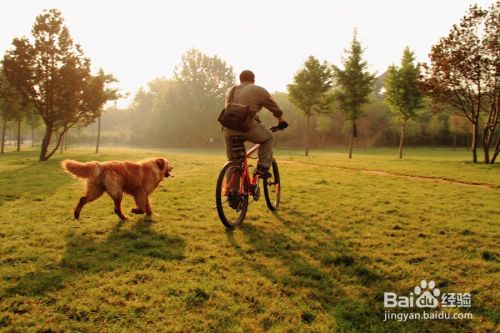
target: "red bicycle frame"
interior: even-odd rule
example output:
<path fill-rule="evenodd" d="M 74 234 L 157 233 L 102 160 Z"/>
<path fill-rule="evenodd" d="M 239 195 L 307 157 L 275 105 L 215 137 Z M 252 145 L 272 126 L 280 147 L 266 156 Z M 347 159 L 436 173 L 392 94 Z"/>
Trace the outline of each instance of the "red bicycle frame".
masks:
<path fill-rule="evenodd" d="M 244 194 L 245 190 L 244 182 L 245 180 L 247 184 L 251 185 L 248 190 L 248 194 L 253 195 L 257 184 L 259 179 L 258 175 L 254 175 L 251 179 L 248 170 L 248 165 L 247 158 L 250 158 L 253 153 L 259 149 L 260 144 L 256 144 L 250 149 L 246 153 L 243 160 L 243 171 L 240 180 L 239 193 L 240 195 Z M 228 195 L 235 179 L 235 173 L 233 173 L 229 182 L 225 188 L 224 195 Z"/>

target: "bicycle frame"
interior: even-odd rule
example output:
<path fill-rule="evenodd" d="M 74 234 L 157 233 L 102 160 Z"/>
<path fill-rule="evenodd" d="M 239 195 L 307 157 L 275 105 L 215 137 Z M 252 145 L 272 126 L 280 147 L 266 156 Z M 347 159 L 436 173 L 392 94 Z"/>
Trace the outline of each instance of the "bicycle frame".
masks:
<path fill-rule="evenodd" d="M 254 175 L 251 179 L 248 170 L 248 163 L 247 159 L 250 158 L 253 153 L 259 149 L 260 144 L 256 144 L 250 149 L 246 152 L 243 158 L 243 170 L 240 179 L 239 194 L 245 194 L 246 190 L 248 194 L 252 195 L 254 194 L 254 190 L 257 184 L 259 179 L 258 175 Z M 233 173 L 229 182 L 226 186 L 225 191 L 224 190 L 226 196 L 228 194 L 235 180 L 235 174 Z M 246 181 L 247 184 L 252 185 L 249 189 L 245 189 L 244 182 Z"/>

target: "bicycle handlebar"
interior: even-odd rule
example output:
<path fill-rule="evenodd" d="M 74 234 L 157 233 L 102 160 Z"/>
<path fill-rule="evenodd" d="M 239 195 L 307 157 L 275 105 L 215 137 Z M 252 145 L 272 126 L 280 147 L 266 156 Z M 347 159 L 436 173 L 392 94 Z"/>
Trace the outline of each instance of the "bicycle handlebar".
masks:
<path fill-rule="evenodd" d="M 283 129 L 276 125 L 277 126 L 273 126 L 268 129 L 272 132 L 276 132 L 280 130 L 285 130 Z"/>
<path fill-rule="evenodd" d="M 277 125 L 269 128 L 269 129 L 271 132 L 275 132 L 279 130 L 283 130 L 287 128 L 288 127 L 288 123 L 284 121 L 282 122 L 281 122 Z"/>

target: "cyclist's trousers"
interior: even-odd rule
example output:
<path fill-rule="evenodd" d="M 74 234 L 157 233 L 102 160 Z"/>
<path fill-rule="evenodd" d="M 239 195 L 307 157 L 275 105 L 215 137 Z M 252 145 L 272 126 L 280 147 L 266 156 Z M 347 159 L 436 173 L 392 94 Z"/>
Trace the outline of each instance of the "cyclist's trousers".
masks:
<path fill-rule="evenodd" d="M 253 118 L 250 128 L 249 132 L 243 132 L 225 128 L 223 130 L 223 134 L 225 139 L 226 151 L 227 156 L 228 160 L 232 160 L 237 156 L 233 156 L 233 153 L 231 149 L 231 144 L 230 137 L 235 136 L 245 136 L 247 140 L 251 142 L 260 144 L 260 147 L 258 151 L 258 165 L 263 168 L 269 168 L 271 164 L 272 160 L 273 137 L 271 132 L 263 125 Z"/>

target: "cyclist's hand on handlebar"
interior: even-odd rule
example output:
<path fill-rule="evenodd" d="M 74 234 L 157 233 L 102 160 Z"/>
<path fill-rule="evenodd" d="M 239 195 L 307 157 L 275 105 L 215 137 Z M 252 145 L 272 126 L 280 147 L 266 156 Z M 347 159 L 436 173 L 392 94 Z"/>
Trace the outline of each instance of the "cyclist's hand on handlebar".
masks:
<path fill-rule="evenodd" d="M 286 121 L 282 120 L 284 121 L 280 121 L 277 126 L 280 130 L 282 130 L 286 129 L 289 125 Z"/>
<path fill-rule="evenodd" d="M 288 127 L 288 123 L 285 121 L 283 120 L 279 122 L 278 125 L 274 126 L 268 129 L 271 130 L 269 131 L 275 132 L 279 130 L 283 130 Z"/>

